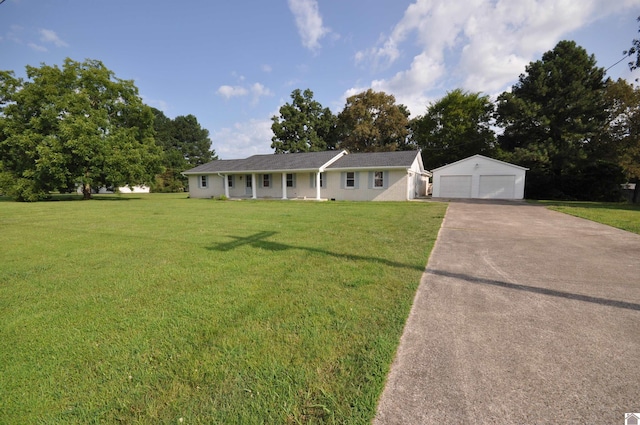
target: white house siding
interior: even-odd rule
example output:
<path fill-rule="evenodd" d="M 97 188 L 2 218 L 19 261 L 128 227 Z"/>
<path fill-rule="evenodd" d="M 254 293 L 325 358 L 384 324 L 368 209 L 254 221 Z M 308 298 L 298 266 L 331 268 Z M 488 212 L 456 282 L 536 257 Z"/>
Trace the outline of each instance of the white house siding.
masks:
<path fill-rule="evenodd" d="M 207 187 L 201 187 L 201 175 L 189 175 L 189 187 L 190 197 L 195 198 L 210 198 L 216 196 L 224 195 L 223 179 L 216 175 L 207 175 Z"/>
<path fill-rule="evenodd" d="M 322 192 L 323 197 L 327 199 L 358 201 L 403 201 L 407 200 L 407 174 L 406 170 L 360 170 L 356 172 L 357 188 L 346 188 L 344 182 L 344 171 L 334 171 L 327 173 L 328 179 L 328 185 L 326 191 Z M 375 171 L 383 171 L 387 173 L 386 178 L 386 188 L 376 188 L 370 187 L 369 181 L 370 177 L 369 173 L 373 173 Z"/>
<path fill-rule="evenodd" d="M 373 188 L 369 182 L 370 174 L 375 171 L 361 170 L 356 172 L 358 188 L 346 188 L 343 181 L 344 175 L 342 171 L 330 171 L 323 173 L 323 186 L 320 191 L 321 199 L 349 200 L 354 201 L 402 201 L 414 198 L 416 187 L 423 183 L 413 175 L 409 178 L 407 172 L 403 170 L 384 170 L 385 174 L 386 188 Z M 207 187 L 201 187 L 201 175 L 189 175 L 189 182 L 191 198 L 208 198 L 217 197 L 225 194 L 223 178 L 217 175 L 206 175 L 207 181 Z M 294 173 L 295 187 L 286 187 L 287 199 L 315 199 L 317 195 L 315 184 L 316 173 Z M 271 186 L 267 188 L 262 186 L 262 174 L 256 174 L 256 190 L 258 198 L 267 198 L 282 199 L 282 173 L 272 173 L 271 178 Z M 234 175 L 232 187 L 229 187 L 229 198 L 251 198 L 251 192 L 247 193 L 246 184 L 247 175 Z"/>
<path fill-rule="evenodd" d="M 316 198 L 316 194 L 315 183 L 312 187 L 312 177 L 315 180 L 316 173 L 285 173 L 285 186 L 287 199 Z M 201 175 L 189 175 L 189 185 L 191 197 L 196 198 L 206 198 L 217 197 L 225 194 L 224 181 L 222 176 L 207 174 L 208 184 L 206 188 L 201 187 Z M 270 177 L 270 187 L 263 187 L 263 177 L 265 173 L 255 173 L 256 192 L 257 198 L 271 198 L 282 199 L 282 179 L 283 173 L 269 173 Z M 232 184 L 228 189 L 230 198 L 252 198 L 252 191 L 246 187 L 247 179 L 251 179 L 251 174 L 230 174 L 232 177 Z M 294 174 L 294 187 L 286 187 L 286 174 Z M 321 194 L 325 191 L 321 188 Z"/>
<path fill-rule="evenodd" d="M 418 197 L 423 197 L 427 195 L 427 193 L 429 182 L 429 177 L 422 172 L 421 163 L 418 157 L 416 157 L 409 171 L 408 180 L 409 187 L 408 188 L 408 199 L 414 199 Z"/>
<path fill-rule="evenodd" d="M 189 179 L 190 196 L 194 198 L 209 198 L 226 195 L 232 198 L 250 198 L 254 195 L 260 199 L 326 199 L 364 201 L 403 201 L 426 195 L 429 173 L 424 173 L 421 158 L 417 152 L 399 152 L 397 153 L 373 153 L 348 155 L 349 160 L 345 162 L 343 153 L 336 154 L 334 159 L 327 157 L 326 153 L 315 153 L 293 154 L 289 157 L 285 156 L 260 155 L 241 160 L 215 161 L 195 168 L 186 172 Z M 264 186 L 264 172 L 241 171 L 244 165 L 252 166 L 261 165 L 278 171 L 269 172 L 269 187 Z M 315 155 L 321 155 L 322 163 L 316 160 L 314 167 L 285 170 L 293 164 L 310 165 L 308 160 L 313 160 Z M 356 187 L 348 188 L 345 183 L 346 172 L 354 172 L 357 177 Z M 383 187 L 374 187 L 374 172 L 383 172 Z M 318 172 L 314 170 L 322 170 L 322 185 L 320 189 L 316 188 Z M 293 185 L 287 188 L 287 174 L 293 174 Z M 252 180 L 253 175 L 253 190 L 247 187 L 247 182 Z M 225 184 L 230 178 L 232 183 L 225 189 Z M 291 161 L 281 161 L 291 157 Z"/>
<path fill-rule="evenodd" d="M 481 155 L 476 155 L 433 170 L 433 198 L 469 198 L 492 199 L 523 199 L 526 168 L 485 157 Z"/>

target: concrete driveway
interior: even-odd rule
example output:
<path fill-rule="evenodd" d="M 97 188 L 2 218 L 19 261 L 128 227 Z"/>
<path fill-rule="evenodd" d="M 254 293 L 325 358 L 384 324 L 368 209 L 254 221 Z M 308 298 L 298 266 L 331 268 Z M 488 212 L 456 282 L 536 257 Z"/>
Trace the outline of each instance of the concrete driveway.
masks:
<path fill-rule="evenodd" d="M 450 203 L 443 225 L 420 285 L 373 424 L 442 424 L 457 423 L 492 424 L 552 424 L 557 423 L 596 424 L 624 424 L 624 412 L 640 412 L 640 236 L 529 204 L 468 201 Z"/>

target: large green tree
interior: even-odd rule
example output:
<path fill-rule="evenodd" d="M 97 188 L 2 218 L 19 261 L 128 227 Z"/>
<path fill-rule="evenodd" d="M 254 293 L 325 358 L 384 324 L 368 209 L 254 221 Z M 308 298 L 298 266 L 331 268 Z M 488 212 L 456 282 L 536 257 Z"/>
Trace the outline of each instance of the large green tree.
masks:
<path fill-rule="evenodd" d="M 608 80 L 605 95 L 607 106 L 607 119 L 601 134 L 589 147 L 592 156 L 616 165 L 621 168 L 627 181 L 636 183 L 636 189 L 633 195 L 633 202 L 637 202 L 640 194 L 640 88 L 636 87 L 619 78 L 617 81 Z"/>
<path fill-rule="evenodd" d="M 296 89 L 291 94 L 292 102 L 284 104 L 279 110 L 280 115 L 273 116 L 271 129 L 274 134 L 271 147 L 275 149 L 275 153 L 288 153 L 321 151 L 333 149 L 335 145 L 335 117 L 329 108 L 324 108 L 320 103 L 313 99 L 313 93 L 309 88 L 303 91 Z"/>
<path fill-rule="evenodd" d="M 69 191 L 81 185 L 85 198 L 91 197 L 91 187 L 115 187 L 138 184 L 150 184 L 159 167 L 160 151 L 154 140 L 153 117 L 151 109 L 143 103 L 133 82 L 119 79 L 99 61 L 87 60 L 81 63 L 66 58 L 62 67 L 54 66 L 26 67 L 27 80 L 16 78 L 12 72 L 0 73 L 0 91 L 2 98 L 0 113 L 0 188 L 17 199 L 31 201 L 41 199 L 54 190 Z"/>
<path fill-rule="evenodd" d="M 598 135 L 605 124 L 607 117 L 605 90 L 604 69 L 596 66 L 596 59 L 572 41 L 560 41 L 554 49 L 545 53 L 540 60 L 529 64 L 510 92 L 506 92 L 498 97 L 497 121 L 505 130 L 498 140 L 502 149 L 507 153 L 507 159 L 530 168 L 527 178 L 527 197 L 581 198 L 589 197 L 589 185 L 601 167 L 608 168 L 608 164 L 598 163 L 597 158 L 589 157 L 589 145 Z M 614 187 L 614 177 L 612 172 L 609 186 Z"/>
<path fill-rule="evenodd" d="M 495 146 L 495 134 L 491 127 L 495 108 L 489 97 L 480 93 L 471 93 L 458 89 L 448 92 L 444 97 L 428 106 L 426 114 L 415 118 L 410 123 L 413 141 L 422 149 L 424 166 L 428 169 L 433 169 L 475 154 L 492 155 Z"/>
<path fill-rule="evenodd" d="M 155 117 L 154 124 L 156 141 L 163 151 L 162 161 L 163 171 L 157 176 L 152 189 L 158 192 L 169 192 L 184 191 L 188 181 L 180 173 L 185 170 L 217 159 L 215 152 L 212 148 L 208 130 L 201 127 L 196 117 L 192 115 L 179 116 L 174 119 L 167 118 L 161 110 L 152 109 Z"/>
<path fill-rule="evenodd" d="M 354 152 L 368 152 L 405 150 L 414 148 L 409 139 L 409 112 L 405 105 L 397 104 L 394 96 L 381 92 L 376 92 L 370 89 L 366 91 L 347 98 L 344 109 L 338 116 L 338 133 L 339 147 Z"/>

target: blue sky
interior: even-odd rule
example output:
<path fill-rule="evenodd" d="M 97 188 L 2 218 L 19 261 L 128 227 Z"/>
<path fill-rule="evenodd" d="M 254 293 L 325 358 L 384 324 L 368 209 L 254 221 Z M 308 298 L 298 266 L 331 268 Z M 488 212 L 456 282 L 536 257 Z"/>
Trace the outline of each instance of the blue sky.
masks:
<path fill-rule="evenodd" d="M 227 2 L 192 0 L 175 1 L 159 0 L 7 0 L 0 5 L 0 69 L 15 71 L 18 76 L 24 76 L 25 65 L 60 65 L 67 56 L 79 62 L 87 58 L 100 60 L 121 79 L 133 79 L 146 103 L 164 111 L 168 117 L 193 114 L 210 133 L 213 148 L 221 159 L 239 158 L 259 153 L 271 153 L 271 118 L 296 88 L 313 90 L 315 99 L 337 113 L 342 110 L 346 97 L 369 88 L 394 94 L 398 102 L 408 106 L 413 116 L 424 114 L 429 103 L 458 88 L 495 96 L 513 85 L 529 62 L 536 60 L 563 39 L 574 40 L 597 58 L 598 65 L 606 68 L 618 61 L 638 33 L 639 0 L 236 0 Z M 640 77 L 640 70 L 631 75 L 624 61 L 607 72 L 611 78 L 625 78 L 631 82 Z"/>

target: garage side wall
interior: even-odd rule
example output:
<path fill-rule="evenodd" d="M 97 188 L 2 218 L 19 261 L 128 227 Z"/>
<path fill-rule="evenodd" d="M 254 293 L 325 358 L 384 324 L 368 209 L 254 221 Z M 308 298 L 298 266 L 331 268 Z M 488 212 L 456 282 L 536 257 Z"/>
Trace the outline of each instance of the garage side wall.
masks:
<path fill-rule="evenodd" d="M 526 170 L 520 167 L 482 157 L 472 157 L 433 171 L 433 197 L 458 198 L 504 199 L 524 199 L 525 176 Z"/>

